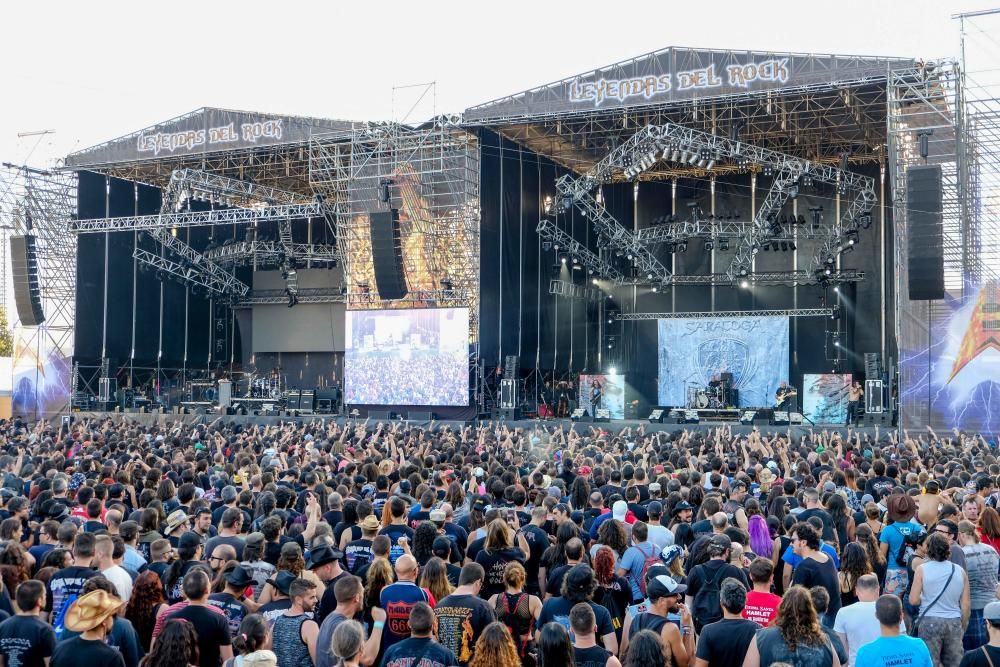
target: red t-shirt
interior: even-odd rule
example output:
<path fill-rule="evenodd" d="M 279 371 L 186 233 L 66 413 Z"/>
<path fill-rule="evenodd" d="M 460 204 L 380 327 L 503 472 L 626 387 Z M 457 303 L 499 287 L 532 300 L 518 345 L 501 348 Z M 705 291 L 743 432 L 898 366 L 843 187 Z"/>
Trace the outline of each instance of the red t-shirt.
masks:
<path fill-rule="evenodd" d="M 769 626 L 776 616 L 778 607 L 781 602 L 781 597 L 771 593 L 765 593 L 751 590 L 747 595 L 746 604 L 742 614 L 743 618 L 753 621 L 763 627 Z"/>

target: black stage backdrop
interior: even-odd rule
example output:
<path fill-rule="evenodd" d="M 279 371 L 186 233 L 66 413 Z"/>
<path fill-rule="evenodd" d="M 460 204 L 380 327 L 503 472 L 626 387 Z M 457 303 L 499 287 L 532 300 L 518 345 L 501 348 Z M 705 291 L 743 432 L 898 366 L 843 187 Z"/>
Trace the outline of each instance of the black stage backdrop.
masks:
<path fill-rule="evenodd" d="M 591 287 L 587 272 L 561 268 L 556 252 L 544 250 L 535 230 L 547 196 L 555 197 L 555 180 L 567 170 L 489 130 L 482 130 L 481 195 L 482 215 L 480 352 L 488 371 L 503 364 L 504 355 L 519 354 L 522 368 L 562 374 L 571 371 L 605 372 L 612 367 L 626 374 L 632 397 L 640 399 L 639 412 L 656 401 L 657 322 L 613 321 L 614 312 L 678 312 L 813 308 L 842 303 L 845 319 L 841 322 L 842 372 L 862 373 L 864 352 L 881 352 L 884 316 L 888 357 L 894 356 L 892 308 L 882 309 L 881 214 L 886 208 L 886 304 L 891 305 L 893 280 L 889 210 L 881 201 L 873 212 L 873 226 L 863 232 L 854 251 L 842 256 L 842 267 L 864 270 L 867 279 L 854 286 L 842 286 L 840 295 L 815 285 L 789 286 L 765 285 L 742 290 L 726 286 L 678 286 L 655 292 L 650 287 L 621 287 L 613 290 L 610 299 L 584 300 L 549 295 L 549 280 L 559 278 Z M 675 196 L 670 182 L 641 182 L 636 196 L 632 183 L 603 186 L 606 209 L 628 228 L 640 229 L 653 224 L 653 218 L 674 213 L 678 219 L 690 216 L 689 202 L 699 205 L 707 216 L 711 212 L 711 185 L 707 179 L 680 179 Z M 828 332 L 837 327 L 826 317 L 790 318 L 790 382 L 800 387 L 803 373 L 832 373 Z M 735 250 L 708 252 L 701 240 L 692 240 L 686 252 L 669 253 L 657 248 L 657 257 L 678 276 L 725 272 Z M 715 185 L 715 215 L 752 215 L 750 175 L 719 176 Z M 802 229 L 797 251 L 760 251 L 755 266 L 760 271 L 808 270 L 817 241 L 807 239 Z M 821 186 L 802 189 L 794 210 L 810 221 L 809 208 L 822 206 L 825 221 L 836 214 L 834 189 Z M 589 221 L 575 210 L 553 218 L 564 231 L 593 250 L 597 240 Z M 770 186 L 770 177 L 757 177 L 756 202 L 758 206 Z M 878 166 L 852 168 L 879 181 Z M 619 267 L 629 271 L 622 257 Z"/>

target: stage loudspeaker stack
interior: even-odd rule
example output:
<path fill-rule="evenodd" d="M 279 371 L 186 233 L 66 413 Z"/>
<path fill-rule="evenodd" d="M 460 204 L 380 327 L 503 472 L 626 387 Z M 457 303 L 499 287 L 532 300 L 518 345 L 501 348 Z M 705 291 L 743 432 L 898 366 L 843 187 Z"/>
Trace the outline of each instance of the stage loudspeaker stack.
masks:
<path fill-rule="evenodd" d="M 595 423 L 605 423 L 610 421 L 610 411 L 607 409 L 597 409 L 594 416 L 593 421 Z"/>
<path fill-rule="evenodd" d="M 582 418 L 588 416 L 587 410 L 583 408 L 575 408 L 570 415 L 571 422 L 578 422 Z"/>
<path fill-rule="evenodd" d="M 512 407 L 510 408 L 505 408 L 501 409 L 501 415 L 503 419 L 510 421 L 516 421 L 522 419 L 522 414 L 520 408 L 516 407 Z"/>
<path fill-rule="evenodd" d="M 697 410 L 685 409 L 683 415 L 684 413 L 683 423 L 690 424 L 700 424 L 700 415 Z"/>
<path fill-rule="evenodd" d="M 743 410 L 739 418 L 739 422 L 743 425 L 750 425 L 754 423 L 758 411 L 752 410 Z"/>
<path fill-rule="evenodd" d="M 299 409 L 302 411 L 312 412 L 314 409 L 316 391 L 312 389 L 303 389 L 300 393 Z"/>
<path fill-rule="evenodd" d="M 775 410 L 772 417 L 771 421 L 771 425 L 780 426 L 786 426 L 790 424 L 790 416 L 788 411 Z"/>
<path fill-rule="evenodd" d="M 286 410 L 300 410 L 300 390 L 290 390 L 286 392 L 285 401 Z"/>
<path fill-rule="evenodd" d="M 400 231 L 398 209 L 392 209 L 388 211 L 369 211 L 369 222 L 376 289 L 381 299 L 394 300 L 404 298 L 408 292 L 403 267 L 402 245 L 400 237 Z"/>
<path fill-rule="evenodd" d="M 945 295 L 942 208 L 942 174 L 940 165 L 919 165 L 908 167 L 906 177 L 908 281 L 908 295 L 911 300 L 943 299 Z"/>
<path fill-rule="evenodd" d="M 15 303 L 19 320 L 23 326 L 36 326 L 44 322 L 45 318 L 41 301 L 39 273 L 35 236 L 29 235 L 10 236 L 11 269 L 14 286 Z"/>
<path fill-rule="evenodd" d="M 789 419 L 790 425 L 801 425 L 804 421 L 804 415 L 799 412 L 789 412 Z"/>
<path fill-rule="evenodd" d="M 664 410 L 660 409 L 652 410 L 648 418 L 649 423 L 663 423 Z"/>
<path fill-rule="evenodd" d="M 428 422 L 434 420 L 435 416 L 433 412 L 425 411 L 409 411 L 406 419 L 413 421 L 421 421 Z"/>
<path fill-rule="evenodd" d="M 505 378 L 500 380 L 500 399 L 499 403 L 501 409 L 505 409 L 514 408 L 517 404 L 517 385 L 516 380 Z"/>

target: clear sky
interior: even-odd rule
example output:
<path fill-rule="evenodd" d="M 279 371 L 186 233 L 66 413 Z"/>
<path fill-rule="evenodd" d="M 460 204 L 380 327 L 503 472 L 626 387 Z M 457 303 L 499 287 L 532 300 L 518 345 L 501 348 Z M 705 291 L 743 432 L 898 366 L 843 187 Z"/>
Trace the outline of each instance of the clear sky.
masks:
<path fill-rule="evenodd" d="M 935 58 L 958 55 L 958 27 L 951 14 L 990 7 L 984 0 L 874 0 L 729 2 L 504 0 L 500 2 L 371 2 L 148 1 L 58 2 L 5 2 L 0 14 L 0 44 L 5 56 L 0 73 L 0 160 L 45 166 L 66 154 L 205 106 L 363 120 L 388 119 L 414 103 L 414 88 L 398 92 L 394 105 L 393 87 L 436 81 L 436 111 L 449 112 L 670 45 L 696 47 Z M 414 115 L 430 116 L 431 102 L 425 98 Z M 55 134 L 18 138 L 18 133 L 55 129 Z"/>

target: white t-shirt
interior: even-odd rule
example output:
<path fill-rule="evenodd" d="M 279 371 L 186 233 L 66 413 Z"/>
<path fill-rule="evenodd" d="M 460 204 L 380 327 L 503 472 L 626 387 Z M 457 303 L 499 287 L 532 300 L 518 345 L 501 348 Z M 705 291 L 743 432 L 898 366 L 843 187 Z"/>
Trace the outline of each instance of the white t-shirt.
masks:
<path fill-rule="evenodd" d="M 656 545 L 661 551 L 666 548 L 674 545 L 674 537 L 671 531 L 661 525 L 648 525 L 648 541 Z"/>
<path fill-rule="evenodd" d="M 110 581 L 115 587 L 121 600 L 127 603 L 131 597 L 133 583 L 129 574 L 121 566 L 116 565 L 102 571 L 102 575 Z"/>
<path fill-rule="evenodd" d="M 859 649 L 864 645 L 878 639 L 881 635 L 880 624 L 875 615 L 875 601 L 865 602 L 860 601 L 841 608 L 837 614 L 834 625 L 834 631 L 846 636 L 846 647 L 849 653 L 848 667 L 853 667 Z M 900 627 L 901 631 L 906 632 L 901 622 Z"/>

